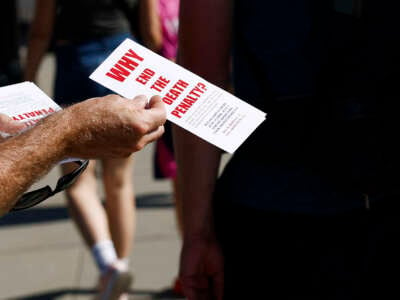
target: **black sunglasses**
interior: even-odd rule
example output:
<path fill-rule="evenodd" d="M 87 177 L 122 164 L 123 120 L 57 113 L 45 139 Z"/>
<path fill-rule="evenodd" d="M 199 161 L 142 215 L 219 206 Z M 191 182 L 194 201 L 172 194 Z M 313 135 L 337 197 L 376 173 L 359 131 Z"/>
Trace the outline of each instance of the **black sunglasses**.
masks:
<path fill-rule="evenodd" d="M 73 171 L 61 177 L 57 182 L 56 188 L 53 191 L 50 186 L 46 186 L 42 188 L 32 191 L 26 193 L 22 195 L 20 199 L 19 199 L 11 210 L 12 211 L 17 211 L 27 209 L 36 205 L 59 192 L 63 191 L 72 185 L 83 171 L 85 170 L 88 165 L 89 161 L 87 160 L 78 160 L 73 162 L 76 163 L 80 166 Z"/>

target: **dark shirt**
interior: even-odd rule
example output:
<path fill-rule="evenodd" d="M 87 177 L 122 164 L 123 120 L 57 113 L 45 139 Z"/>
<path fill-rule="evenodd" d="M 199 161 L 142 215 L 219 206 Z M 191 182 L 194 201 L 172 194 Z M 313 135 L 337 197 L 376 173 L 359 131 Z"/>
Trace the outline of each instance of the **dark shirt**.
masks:
<path fill-rule="evenodd" d="M 0 54 L 0 86 L 18 82 L 21 78 L 21 72 L 19 64 L 18 46 L 18 33 L 16 7 L 16 1 L 12 0 L 4 0 L 0 2 L 0 37 L 1 41 Z"/>
<path fill-rule="evenodd" d="M 124 12 L 123 12 L 118 4 L 118 0 L 57 0 L 57 6 L 55 40 L 64 40 L 78 42 L 116 34 L 129 32 L 129 23 Z"/>
<path fill-rule="evenodd" d="M 361 18 L 356 18 L 346 6 L 341 6 L 341 1 L 297 0 L 265 1 L 253 1 L 237 0 L 235 4 L 234 23 L 234 82 L 236 95 L 268 113 L 267 120 L 245 143 L 237 152 L 222 181 L 233 180 L 234 175 L 242 174 L 240 185 L 232 186 L 234 200 L 253 206 L 268 209 L 301 212 L 329 212 L 365 206 L 362 194 L 368 194 L 372 202 L 386 194 L 398 193 L 397 171 L 400 166 L 399 150 L 394 138 L 400 126 L 396 114 L 399 110 L 396 87 L 400 77 L 399 47 L 395 44 L 400 43 L 399 22 L 394 12 L 398 11 L 399 5 L 394 2 L 365 0 Z M 240 187 L 245 193 L 235 190 Z"/>

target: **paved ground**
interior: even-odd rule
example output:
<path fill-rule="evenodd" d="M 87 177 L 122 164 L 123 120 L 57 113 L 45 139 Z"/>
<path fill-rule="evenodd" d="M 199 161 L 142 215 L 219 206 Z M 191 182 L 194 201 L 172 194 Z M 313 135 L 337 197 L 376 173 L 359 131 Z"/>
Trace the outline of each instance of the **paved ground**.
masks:
<path fill-rule="evenodd" d="M 59 195 L 34 209 L 19 213 L 11 214 L 0 220 L 0 299 L 89 299 L 93 294 L 93 288 L 97 278 L 96 270 L 88 251 L 84 246 L 74 226 L 68 217 L 64 202 L 64 195 Z M 153 148 L 152 144 L 136 156 L 135 177 L 135 184 L 138 205 L 136 242 L 131 257 L 131 267 L 135 275 L 134 293 L 136 299 L 149 299 L 153 295 L 171 284 L 177 272 L 177 268 L 180 244 L 175 225 L 174 212 L 170 195 L 170 185 L 168 181 L 153 181 L 151 173 L 151 161 Z M 40 86 L 50 95 L 54 68 L 53 59 L 47 58 L 42 66 L 38 81 Z M 50 184 L 54 186 L 60 172 L 56 168 L 45 178 L 35 185 Z"/>
<path fill-rule="evenodd" d="M 90 299 L 97 276 L 93 261 L 68 217 L 64 202 L 63 196 L 61 195 L 34 209 L 19 213 L 11 214 L 0 220 L 0 299 Z M 135 172 L 138 205 L 136 242 L 131 257 L 131 267 L 135 274 L 134 293 L 139 296 L 133 299 L 150 299 L 149 295 L 156 293 L 171 283 L 177 271 L 178 255 L 180 244 L 175 225 L 174 212 L 169 194 L 169 182 L 152 182 L 150 170 L 152 150 L 151 146 L 137 156 L 137 164 Z M 40 184 L 54 183 L 59 172 L 55 170 L 44 180 Z"/>
<path fill-rule="evenodd" d="M 65 206 L 64 195 L 58 195 L 33 209 L 18 213 L 10 214 L 0 220 L 0 299 L 27 299 L 31 300 L 54 299 L 91 299 L 97 278 L 97 273 L 89 252 L 84 246 L 73 224 L 69 219 Z M 180 245 L 180 240 L 177 233 L 172 202 L 170 195 L 170 183 L 166 181 L 154 181 L 152 177 L 152 165 L 153 145 L 136 154 L 136 164 L 134 172 L 138 211 L 137 218 L 137 231 L 134 249 L 131 256 L 131 267 L 135 275 L 135 282 L 130 297 L 134 299 L 173 299 L 159 295 L 160 291 L 171 285 L 177 273 Z M 38 81 L 39 86 L 51 96 L 54 62 L 49 56 L 42 66 Z M 58 168 L 54 170 L 34 186 L 39 186 L 47 184 L 54 186 L 59 174 Z"/>

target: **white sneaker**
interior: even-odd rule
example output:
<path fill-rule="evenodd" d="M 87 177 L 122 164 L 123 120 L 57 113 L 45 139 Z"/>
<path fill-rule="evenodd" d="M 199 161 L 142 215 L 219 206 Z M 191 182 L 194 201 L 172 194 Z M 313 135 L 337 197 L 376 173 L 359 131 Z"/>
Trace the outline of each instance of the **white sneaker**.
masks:
<path fill-rule="evenodd" d="M 95 299 L 98 300 L 116 300 L 124 299 L 128 299 L 127 294 L 124 294 L 129 290 L 132 280 L 132 275 L 129 271 L 122 268 L 116 263 L 116 264 L 110 266 L 108 270 L 101 275 L 99 280 L 98 293 Z"/>

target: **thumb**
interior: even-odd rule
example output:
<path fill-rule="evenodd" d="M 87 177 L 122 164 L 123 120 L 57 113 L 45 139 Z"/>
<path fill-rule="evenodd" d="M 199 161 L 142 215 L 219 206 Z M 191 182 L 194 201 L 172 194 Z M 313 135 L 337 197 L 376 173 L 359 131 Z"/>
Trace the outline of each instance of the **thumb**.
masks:
<path fill-rule="evenodd" d="M 12 134 L 16 133 L 25 128 L 25 125 L 22 123 L 15 121 L 10 117 L 4 114 L 0 114 L 0 131 L 2 131 L 6 133 Z"/>
<path fill-rule="evenodd" d="M 164 124 L 166 120 L 166 112 L 164 103 L 162 101 L 160 96 L 153 96 L 150 100 L 148 105 L 147 108 L 148 113 L 154 117 L 152 118 L 158 119 L 160 123 L 160 124 Z"/>
<path fill-rule="evenodd" d="M 148 108 L 151 109 L 157 109 L 164 110 L 164 103 L 162 101 L 160 96 L 156 95 L 157 96 L 152 96 L 149 102 Z"/>

